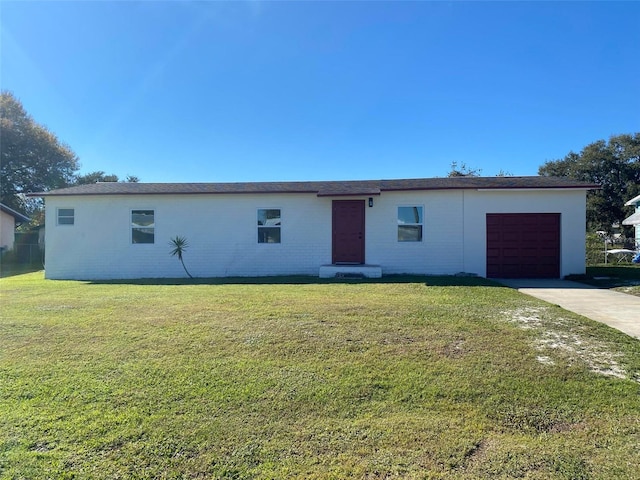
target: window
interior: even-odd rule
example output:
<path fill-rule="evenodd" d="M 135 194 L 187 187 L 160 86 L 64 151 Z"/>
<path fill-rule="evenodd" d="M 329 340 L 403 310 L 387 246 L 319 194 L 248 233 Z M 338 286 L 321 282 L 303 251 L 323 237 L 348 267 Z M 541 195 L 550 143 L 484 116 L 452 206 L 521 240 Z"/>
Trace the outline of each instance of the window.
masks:
<path fill-rule="evenodd" d="M 402 206 L 398 208 L 398 242 L 421 242 L 423 235 L 423 206 Z"/>
<path fill-rule="evenodd" d="M 132 243 L 137 244 L 153 244 L 155 233 L 154 210 L 132 210 L 131 215 Z"/>
<path fill-rule="evenodd" d="M 281 243 L 281 213 L 280 209 L 259 209 L 257 215 L 258 237 L 258 243 Z"/>
<path fill-rule="evenodd" d="M 57 211 L 57 225 L 74 225 L 74 208 L 59 208 Z"/>

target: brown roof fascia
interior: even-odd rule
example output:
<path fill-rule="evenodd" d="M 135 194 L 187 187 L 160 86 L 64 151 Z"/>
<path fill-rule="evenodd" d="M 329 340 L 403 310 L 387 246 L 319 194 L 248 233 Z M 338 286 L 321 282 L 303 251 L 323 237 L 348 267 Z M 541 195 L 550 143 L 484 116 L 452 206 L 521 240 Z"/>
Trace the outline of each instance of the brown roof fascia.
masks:
<path fill-rule="evenodd" d="M 468 187 L 454 186 L 423 187 L 401 188 L 381 188 L 381 192 L 404 191 L 422 191 L 445 190 L 485 190 L 489 191 L 494 190 L 553 190 L 559 189 L 566 190 L 570 189 L 577 190 L 582 190 L 601 189 L 600 185 L 591 184 L 593 185 L 575 186 L 541 186 L 537 187 L 527 186 L 472 186 Z"/>
<path fill-rule="evenodd" d="M 528 186 L 493 186 L 468 188 L 474 190 L 554 190 L 558 189 L 569 190 L 571 189 L 576 190 L 582 190 L 601 189 L 600 185 L 591 184 L 593 185 L 574 185 L 564 186 L 560 185 L 554 186 L 540 186 L 536 187 Z M 450 189 L 460 189 L 454 187 Z"/>
<path fill-rule="evenodd" d="M 317 196 L 320 197 L 348 196 L 377 196 L 381 195 L 381 188 L 363 188 L 361 189 L 338 189 L 334 190 L 328 189 L 322 189 L 317 192 Z"/>
<path fill-rule="evenodd" d="M 302 190 L 299 191 L 293 190 L 271 191 L 267 190 L 247 190 L 245 191 L 228 191 L 206 192 L 189 191 L 165 192 L 91 192 L 63 193 L 57 193 L 51 194 L 48 192 L 43 192 L 26 194 L 26 196 L 31 197 L 68 196 L 128 196 L 151 195 L 232 195 L 255 194 L 306 194 L 315 193 L 314 191 Z"/>

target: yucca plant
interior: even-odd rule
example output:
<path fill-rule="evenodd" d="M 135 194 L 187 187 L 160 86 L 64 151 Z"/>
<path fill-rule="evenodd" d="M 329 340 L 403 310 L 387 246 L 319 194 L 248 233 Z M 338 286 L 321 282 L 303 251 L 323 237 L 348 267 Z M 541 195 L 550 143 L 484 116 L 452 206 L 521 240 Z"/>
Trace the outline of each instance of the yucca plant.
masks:
<path fill-rule="evenodd" d="M 177 256 L 189 278 L 194 278 L 189 272 L 186 267 L 183 259 L 183 255 L 186 250 L 188 246 L 187 238 L 179 236 L 175 236 L 177 237 L 170 239 L 169 245 L 173 248 L 169 253 L 173 256 Z"/>

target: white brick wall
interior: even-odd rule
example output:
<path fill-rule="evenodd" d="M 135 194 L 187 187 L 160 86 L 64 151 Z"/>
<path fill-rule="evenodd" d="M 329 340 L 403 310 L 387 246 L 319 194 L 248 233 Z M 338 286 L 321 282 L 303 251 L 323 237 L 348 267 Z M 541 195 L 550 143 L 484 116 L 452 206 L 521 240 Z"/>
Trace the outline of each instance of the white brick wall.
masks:
<path fill-rule="evenodd" d="M 331 264 L 331 199 L 310 194 L 267 194 L 257 195 L 232 194 L 228 195 L 145 195 L 46 197 L 46 277 L 60 279 L 109 279 L 179 277 L 186 276 L 178 259 L 170 256 L 169 239 L 178 235 L 186 237 L 190 245 L 184 257 L 188 270 L 197 277 L 280 275 L 293 274 L 318 275 L 320 265 Z M 515 212 L 560 212 L 562 220 L 561 275 L 584 272 L 584 191 L 543 191 L 483 192 L 452 190 L 420 192 L 385 192 L 374 198 L 374 207 L 366 207 L 365 255 L 367 263 L 381 265 L 384 273 L 451 274 L 463 271 L 485 275 L 485 214 Z M 403 205 L 424 205 L 423 242 L 397 242 L 397 207 Z M 282 217 L 281 244 L 257 244 L 257 212 L 258 208 L 280 208 Z M 132 209 L 151 209 L 155 211 L 155 244 L 132 244 L 130 219 Z M 74 226 L 56 224 L 56 208 L 75 208 Z"/>
<path fill-rule="evenodd" d="M 188 269 L 196 277 L 300 274 L 317 275 L 319 265 L 331 262 L 330 201 L 311 195 L 231 195 L 131 196 L 105 196 L 49 197 L 46 201 L 47 228 L 46 233 L 46 278 L 96 279 L 181 277 L 185 274 L 178 259 L 169 255 L 171 238 L 177 235 L 186 237 L 190 244 L 183 258 Z M 282 244 L 257 244 L 257 212 L 258 208 L 280 208 L 282 212 Z M 131 244 L 130 214 L 132 209 L 149 209 L 155 211 L 155 244 Z M 56 208 L 75 208 L 75 222 L 74 226 L 56 225 Z"/>
<path fill-rule="evenodd" d="M 585 270 L 586 192 L 582 190 L 550 190 L 481 191 L 464 191 L 464 270 L 486 276 L 486 213 L 560 213 L 560 233 L 561 237 L 560 254 L 560 277 L 572 274 L 583 274 Z"/>
<path fill-rule="evenodd" d="M 434 191 L 432 192 L 386 192 L 374 200 L 374 207 L 366 209 L 367 219 L 366 231 L 367 247 L 367 263 L 382 265 L 383 274 L 411 273 L 420 274 L 453 274 L 462 270 L 462 224 L 461 191 Z M 397 207 L 402 206 L 415 206 L 424 206 L 423 242 L 397 242 Z"/>

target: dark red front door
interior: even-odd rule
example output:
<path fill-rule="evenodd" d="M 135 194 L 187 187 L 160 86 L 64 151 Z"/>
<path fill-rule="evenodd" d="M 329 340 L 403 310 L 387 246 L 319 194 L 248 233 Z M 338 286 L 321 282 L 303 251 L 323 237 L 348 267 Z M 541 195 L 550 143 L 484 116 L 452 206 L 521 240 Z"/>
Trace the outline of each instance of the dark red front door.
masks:
<path fill-rule="evenodd" d="M 494 278 L 558 278 L 560 274 L 560 214 L 551 213 L 535 214 L 486 214 L 487 266 L 487 277 Z"/>
<path fill-rule="evenodd" d="M 363 200 L 333 200 L 332 221 L 333 236 L 332 245 L 332 263 L 342 263 L 363 264 L 365 260 L 364 250 L 365 240 L 365 204 Z"/>

